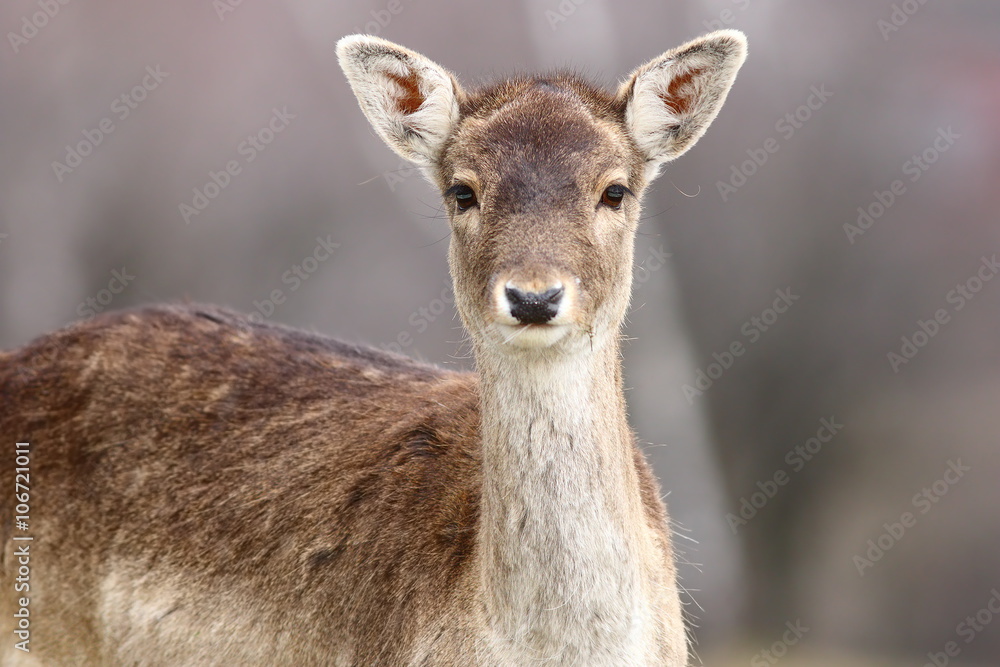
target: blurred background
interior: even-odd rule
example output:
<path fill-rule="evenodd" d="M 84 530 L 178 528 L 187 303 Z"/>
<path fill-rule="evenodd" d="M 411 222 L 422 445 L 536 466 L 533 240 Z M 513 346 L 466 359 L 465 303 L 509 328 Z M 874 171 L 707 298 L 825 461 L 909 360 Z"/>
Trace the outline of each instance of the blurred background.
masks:
<path fill-rule="evenodd" d="M 439 0 L 162 2 L 13 0 L 0 8 L 4 40 L 0 78 L 0 347 L 13 347 L 80 317 L 152 301 L 187 299 L 218 303 L 265 318 L 464 369 L 470 365 L 451 298 L 445 259 L 449 233 L 437 193 L 370 131 L 334 59 L 336 39 L 365 31 L 397 41 L 452 69 L 468 87 L 507 72 L 572 66 L 609 87 L 640 63 L 708 30 L 732 26 L 748 33 L 751 53 L 719 118 L 692 152 L 668 167 L 648 195 L 636 250 L 636 282 L 625 356 L 631 418 L 662 480 L 682 551 L 682 581 L 698 657 L 707 665 L 1000 665 L 1000 278 L 1000 3 L 986 1 L 668 0 L 616 3 L 599 0 L 446 3 Z"/>

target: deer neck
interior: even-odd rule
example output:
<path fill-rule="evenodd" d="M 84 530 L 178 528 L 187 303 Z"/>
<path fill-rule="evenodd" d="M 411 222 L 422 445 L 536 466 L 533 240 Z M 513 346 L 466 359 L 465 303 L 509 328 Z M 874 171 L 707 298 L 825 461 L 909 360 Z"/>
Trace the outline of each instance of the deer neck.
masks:
<path fill-rule="evenodd" d="M 650 612 L 648 572 L 650 534 L 644 519 L 632 439 L 626 417 L 618 345 L 571 356 L 527 359 L 495 354 L 477 355 L 482 391 L 483 481 L 480 542 L 482 595 L 495 646 L 511 659 L 555 659 L 557 664 L 631 655 L 629 647 L 642 645 Z"/>

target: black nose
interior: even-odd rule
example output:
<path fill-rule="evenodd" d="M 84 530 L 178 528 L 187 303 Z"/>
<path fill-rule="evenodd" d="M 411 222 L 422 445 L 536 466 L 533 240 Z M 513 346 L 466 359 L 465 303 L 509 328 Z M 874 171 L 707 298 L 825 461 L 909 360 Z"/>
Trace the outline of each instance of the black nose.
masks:
<path fill-rule="evenodd" d="M 551 288 L 542 293 L 526 292 L 512 286 L 507 286 L 505 293 L 510 305 L 510 311 L 513 317 L 523 324 L 544 324 L 553 318 L 557 313 L 564 290 L 562 286 Z"/>

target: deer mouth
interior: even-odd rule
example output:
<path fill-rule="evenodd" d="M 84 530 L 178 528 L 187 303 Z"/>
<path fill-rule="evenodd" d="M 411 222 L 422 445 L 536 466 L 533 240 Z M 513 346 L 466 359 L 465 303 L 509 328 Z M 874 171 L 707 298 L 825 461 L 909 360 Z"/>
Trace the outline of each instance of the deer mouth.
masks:
<path fill-rule="evenodd" d="M 502 345 L 523 349 L 538 349 L 550 347 L 562 340 L 569 332 L 570 326 L 566 324 L 546 323 L 524 323 L 510 324 L 496 323 L 495 328 L 502 338 Z"/>

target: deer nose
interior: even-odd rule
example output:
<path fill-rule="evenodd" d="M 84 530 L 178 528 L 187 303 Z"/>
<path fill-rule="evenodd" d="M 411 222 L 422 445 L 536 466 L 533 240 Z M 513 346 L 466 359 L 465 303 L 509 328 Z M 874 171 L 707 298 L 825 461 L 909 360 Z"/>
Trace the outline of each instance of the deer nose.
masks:
<path fill-rule="evenodd" d="M 556 316 L 565 290 L 561 284 L 552 287 L 543 292 L 528 292 L 520 289 L 509 282 L 505 288 L 505 294 L 509 304 L 511 315 L 522 324 L 545 324 Z"/>

